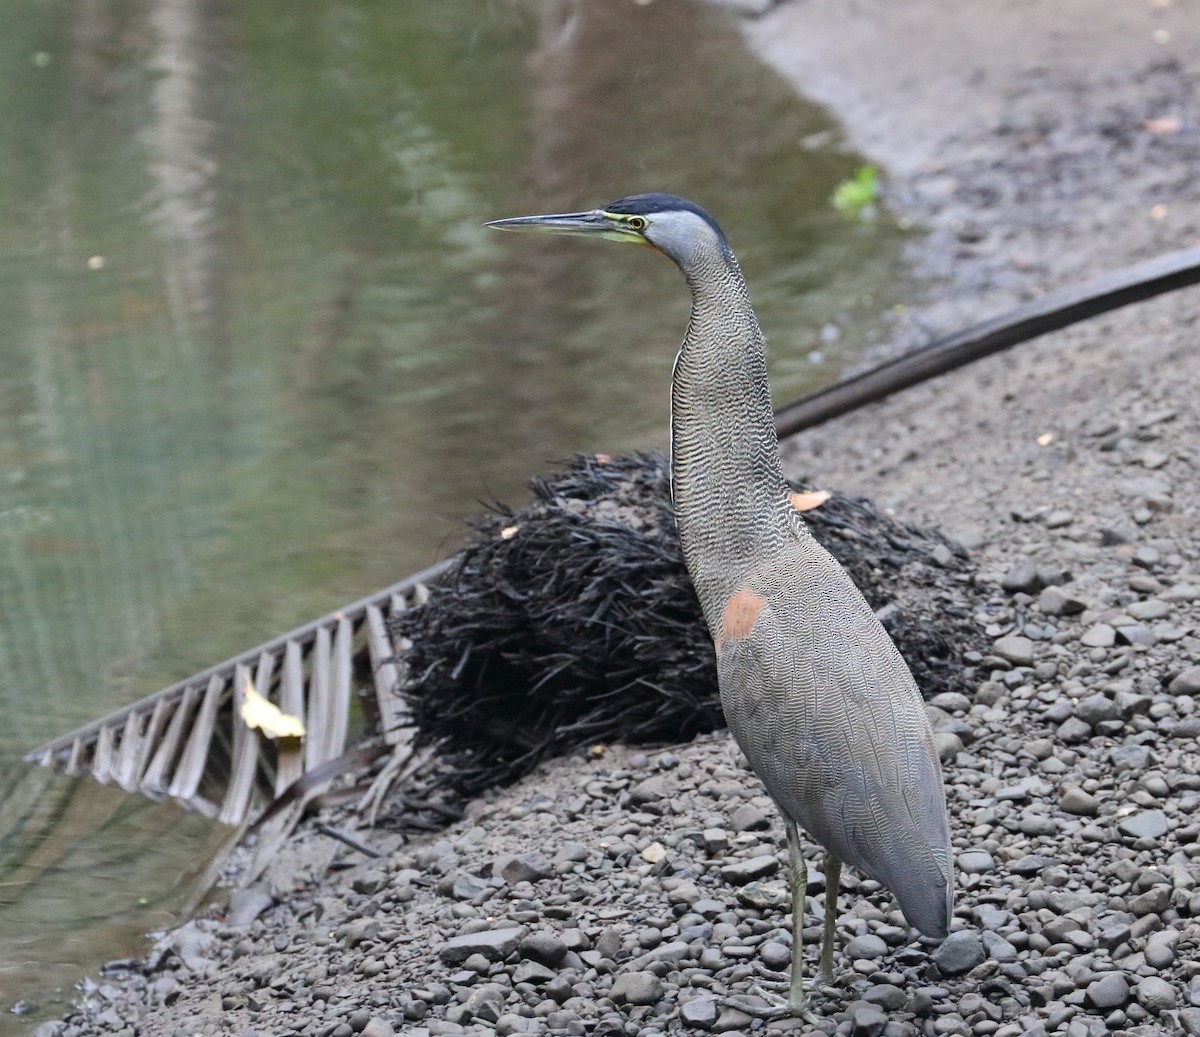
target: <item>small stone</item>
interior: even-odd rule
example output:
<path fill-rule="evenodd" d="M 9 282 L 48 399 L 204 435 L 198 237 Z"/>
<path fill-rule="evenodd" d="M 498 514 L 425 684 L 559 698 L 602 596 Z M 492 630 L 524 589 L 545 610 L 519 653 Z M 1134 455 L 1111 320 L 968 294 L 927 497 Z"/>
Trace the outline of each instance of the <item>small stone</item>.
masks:
<path fill-rule="evenodd" d="M 450 965 L 463 964 L 471 955 L 479 954 L 489 962 L 502 961 L 515 951 L 526 933 L 522 927 L 505 928 L 458 935 L 447 941 L 438 952 L 440 960 Z"/>
<path fill-rule="evenodd" d="M 1073 716 L 1067 718 L 1057 729 L 1058 736 L 1061 741 L 1068 744 L 1074 744 L 1088 739 L 1092 733 L 1091 726 L 1079 718 Z"/>
<path fill-rule="evenodd" d="M 791 950 L 789 946 L 779 941 L 767 941 L 760 946 L 759 951 L 760 959 L 767 968 L 777 972 L 783 971 L 789 967 L 792 959 Z"/>
<path fill-rule="evenodd" d="M 779 864 L 775 857 L 771 855 L 761 855 L 745 860 L 738 860 L 722 866 L 720 870 L 721 876 L 725 881 L 732 885 L 741 886 L 753 881 L 767 877 L 777 871 Z"/>
<path fill-rule="evenodd" d="M 1174 987 L 1168 982 L 1158 977 L 1146 977 L 1139 982 L 1135 990 L 1135 995 L 1138 1003 L 1144 1008 L 1154 1014 L 1175 1009 L 1177 1004 L 1177 997 Z"/>
<path fill-rule="evenodd" d="M 1171 887 L 1164 885 L 1157 885 L 1133 898 L 1128 903 L 1129 911 L 1136 916 L 1141 917 L 1152 915 L 1160 915 L 1169 906 L 1171 897 Z"/>
<path fill-rule="evenodd" d="M 712 828 L 703 830 L 702 835 L 705 851 L 710 856 L 715 856 L 728 850 L 730 843 L 729 835 L 724 829 Z"/>
<path fill-rule="evenodd" d="M 1013 944 L 997 933 L 992 931 L 985 931 L 980 935 L 987 957 L 1001 964 L 1008 964 L 1018 960 L 1018 950 Z"/>
<path fill-rule="evenodd" d="M 1158 839 L 1168 831 L 1169 824 L 1164 812 L 1159 810 L 1140 811 L 1121 820 L 1118 824 L 1119 831 L 1124 835 L 1133 839 L 1149 838 Z"/>
<path fill-rule="evenodd" d="M 246 889 L 236 889 L 229 895 L 228 908 L 225 918 L 226 925 L 232 928 L 238 928 L 248 926 L 265 910 L 274 905 L 275 899 L 266 887 L 256 886 Z"/>
<path fill-rule="evenodd" d="M 633 1005 L 650 1005 L 655 1004 L 662 999 L 664 992 L 663 984 L 659 977 L 648 971 L 640 971 L 620 974 L 614 981 L 610 995 L 615 1002 Z"/>
<path fill-rule="evenodd" d="M 868 933 L 853 937 L 845 944 L 844 952 L 847 957 L 854 960 L 874 960 L 884 957 L 887 952 L 887 945 L 883 939 L 875 934 Z"/>
<path fill-rule="evenodd" d="M 554 868 L 540 852 L 532 851 L 508 857 L 501 862 L 498 870 L 501 877 L 512 886 L 521 882 L 535 882 L 549 877 L 554 874 Z"/>
<path fill-rule="evenodd" d="M 1166 602 L 1156 599 L 1131 603 L 1126 610 L 1131 617 L 1140 621 L 1151 621 L 1166 618 L 1171 612 L 1170 605 Z"/>
<path fill-rule="evenodd" d="M 538 962 L 526 960 L 520 963 L 512 972 L 512 979 L 514 983 L 531 983 L 538 986 L 542 986 L 555 978 L 557 973 Z"/>
<path fill-rule="evenodd" d="M 565 942 L 553 933 L 541 931 L 531 933 L 520 941 L 518 949 L 523 957 L 550 967 L 554 967 L 560 964 L 565 958 L 568 952 L 568 948 Z"/>
<path fill-rule="evenodd" d="M 945 975 L 955 975 L 964 973 L 981 964 L 986 960 L 986 954 L 980 936 L 972 930 L 960 930 L 950 934 L 933 953 L 932 960 Z"/>
<path fill-rule="evenodd" d="M 661 775 L 656 774 L 649 777 L 636 784 L 630 791 L 630 802 L 635 806 L 641 806 L 659 801 L 668 796 L 668 787 L 666 779 Z"/>
<path fill-rule="evenodd" d="M 965 747 L 959 735 L 949 731 L 936 731 L 934 735 L 934 741 L 941 763 L 947 763 L 952 762 Z"/>
<path fill-rule="evenodd" d="M 362 1037 L 393 1037 L 395 1031 L 391 1023 L 384 1019 L 376 1016 L 370 1018 L 361 1032 Z"/>
<path fill-rule="evenodd" d="M 1034 644 L 1030 639 L 1020 635 L 1009 635 L 996 640 L 993 645 L 993 650 L 996 655 L 1019 667 L 1032 666 L 1034 659 Z"/>
<path fill-rule="evenodd" d="M 1059 803 L 1060 809 L 1067 813 L 1091 817 L 1096 816 L 1099 810 L 1099 803 L 1098 799 L 1077 786 L 1070 786 L 1062 793 Z"/>
<path fill-rule="evenodd" d="M 708 995 L 703 995 L 683 1002 L 680 1007 L 680 1019 L 685 1025 L 703 1030 L 711 1030 L 717 1020 L 718 1014 L 718 1003 L 716 998 Z"/>
<path fill-rule="evenodd" d="M 995 860 L 988 851 L 967 851 L 957 856 L 957 864 L 960 870 L 967 874 L 984 874 L 989 873 L 995 869 Z"/>
<path fill-rule="evenodd" d="M 1010 593 L 1022 592 L 1031 594 L 1041 589 L 1042 583 L 1035 565 L 1025 562 L 1020 562 L 1009 569 L 1001 579 L 1001 588 Z"/>
<path fill-rule="evenodd" d="M 1049 586 L 1042 590 L 1037 601 L 1037 607 L 1043 614 L 1056 616 L 1076 614 L 1085 610 L 1087 606 L 1085 602 L 1056 586 Z"/>
<path fill-rule="evenodd" d="M 1081 700 L 1074 706 L 1073 715 L 1093 727 L 1106 721 L 1119 719 L 1119 711 L 1114 701 L 1102 694 L 1097 693 L 1086 697 Z"/>
<path fill-rule="evenodd" d="M 888 1022 L 887 1016 L 876 1007 L 869 1005 L 859 1005 L 851 1010 L 851 1034 L 855 1037 L 879 1037 L 883 1032 Z"/>
<path fill-rule="evenodd" d="M 1185 694 L 1192 695 L 1200 694 L 1200 666 L 1193 666 L 1184 670 L 1172 679 L 1167 689 L 1172 694 L 1181 695 Z"/>
<path fill-rule="evenodd" d="M 874 985 L 868 988 L 862 996 L 864 1000 L 886 1011 L 893 1012 L 901 1010 L 906 1004 L 907 996 L 901 988 L 891 984 L 884 983 Z"/>
<path fill-rule="evenodd" d="M 1176 946 L 1179 936 L 1178 932 L 1174 930 L 1165 930 L 1150 935 L 1143 953 L 1147 964 L 1156 969 L 1163 970 L 1171 968 L 1176 960 Z"/>
<path fill-rule="evenodd" d="M 769 829 L 771 822 L 771 816 L 765 813 L 757 807 L 749 803 L 744 803 L 734 810 L 730 818 L 730 827 L 736 832 L 756 831 Z"/>
<path fill-rule="evenodd" d="M 1085 989 L 1085 1000 L 1095 1008 L 1104 1010 L 1120 1008 L 1128 1002 L 1130 995 L 1129 985 L 1124 975 L 1117 972 L 1109 972 L 1092 981 Z"/>
<path fill-rule="evenodd" d="M 1081 644 L 1087 647 L 1109 648 L 1115 644 L 1116 634 L 1114 627 L 1104 623 L 1097 623 L 1084 632 L 1080 638 Z"/>

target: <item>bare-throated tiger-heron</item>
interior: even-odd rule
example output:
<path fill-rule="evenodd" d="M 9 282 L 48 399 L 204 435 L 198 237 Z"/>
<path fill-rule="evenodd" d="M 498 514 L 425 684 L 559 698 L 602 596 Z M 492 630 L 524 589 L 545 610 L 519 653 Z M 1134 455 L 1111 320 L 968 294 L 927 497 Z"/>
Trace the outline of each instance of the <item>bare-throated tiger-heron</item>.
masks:
<path fill-rule="evenodd" d="M 786 1011 L 805 1012 L 801 943 L 807 875 L 796 826 L 804 828 L 826 851 L 825 925 L 818 980 L 831 980 L 840 867 L 844 861 L 889 888 L 910 924 L 936 940 L 947 935 L 952 905 L 952 859 L 939 757 L 919 690 L 896 647 L 847 573 L 807 530 L 783 476 L 768 387 L 764 341 L 738 263 L 724 234 L 707 212 L 686 199 L 658 193 L 627 197 L 594 211 L 498 220 L 487 225 L 500 229 L 585 235 L 653 247 L 677 263 L 692 293 L 691 317 L 673 368 L 671 396 L 672 491 L 684 556 L 715 645 L 721 702 L 729 728 L 785 819 L 792 891 L 793 966 Z"/>

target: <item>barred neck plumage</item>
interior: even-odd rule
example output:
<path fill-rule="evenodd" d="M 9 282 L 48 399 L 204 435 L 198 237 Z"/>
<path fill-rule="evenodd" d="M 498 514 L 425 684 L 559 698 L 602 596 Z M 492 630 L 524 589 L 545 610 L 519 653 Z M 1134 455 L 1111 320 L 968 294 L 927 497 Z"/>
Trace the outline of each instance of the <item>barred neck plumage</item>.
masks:
<path fill-rule="evenodd" d="M 671 416 L 673 493 L 680 535 L 687 564 L 705 610 L 723 601 L 731 582 L 739 579 L 763 556 L 762 544 L 782 537 L 787 488 L 783 478 L 768 387 L 764 339 L 750 303 L 746 284 L 734 255 L 723 239 L 702 240 L 688 256 L 676 259 L 692 292 L 692 315 L 673 370 Z"/>

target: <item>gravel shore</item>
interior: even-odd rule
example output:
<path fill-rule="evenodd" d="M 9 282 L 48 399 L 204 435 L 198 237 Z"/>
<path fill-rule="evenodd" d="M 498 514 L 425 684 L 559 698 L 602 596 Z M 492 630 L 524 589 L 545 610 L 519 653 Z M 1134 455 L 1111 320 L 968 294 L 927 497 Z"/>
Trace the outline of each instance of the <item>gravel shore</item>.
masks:
<path fill-rule="evenodd" d="M 305 827 L 256 888 L 236 894 L 226 914 L 203 916 L 164 938 L 149 961 L 100 981 L 69 1020 L 39 1026 L 39 1035 L 303 1034 L 318 1037 L 543 1033 L 581 1035 L 778 1031 L 874 1035 L 1200 1034 L 1200 539 L 1196 531 L 1200 494 L 1200 295 L 1193 288 L 1059 332 L 791 440 L 784 451 L 792 475 L 871 497 L 905 521 L 943 529 L 973 554 L 991 589 L 977 619 L 992 643 L 975 681 L 930 703 L 944 761 L 957 865 L 957 899 L 951 937 L 937 949 L 915 941 L 877 884 L 846 873 L 838 902 L 841 971 L 835 997 L 814 997 L 815 1027 L 794 1019 L 766 1025 L 718 998 L 756 999 L 751 987 L 791 961 L 782 837 L 773 807 L 725 734 L 650 753 L 612 747 L 546 764 L 519 785 L 481 798 L 460 824 L 406 846 L 387 832 L 358 833 L 384 856 L 374 860 Z M 1116 40 L 1108 51 L 1091 24 L 1092 60 L 1031 69 L 954 51 L 952 32 L 940 44 L 964 113 L 924 129 L 898 119 L 904 158 L 886 184 L 889 205 L 931 231 L 911 248 L 928 298 L 896 319 L 893 351 L 986 316 L 1046 289 L 1200 240 L 1200 89 L 1187 71 L 1200 66 L 1198 43 Z M 787 5 L 748 26 L 770 55 L 818 21 L 829 39 L 878 5 Z M 887 159 L 887 127 L 847 89 L 847 124 Z M 810 862 L 809 971 L 824 907 L 819 852 L 808 844 Z M 919 102 L 921 91 L 880 68 L 875 83 L 897 110 Z M 941 2 L 905 7 L 951 18 Z M 823 67 L 822 80 L 834 95 L 838 71 Z"/>

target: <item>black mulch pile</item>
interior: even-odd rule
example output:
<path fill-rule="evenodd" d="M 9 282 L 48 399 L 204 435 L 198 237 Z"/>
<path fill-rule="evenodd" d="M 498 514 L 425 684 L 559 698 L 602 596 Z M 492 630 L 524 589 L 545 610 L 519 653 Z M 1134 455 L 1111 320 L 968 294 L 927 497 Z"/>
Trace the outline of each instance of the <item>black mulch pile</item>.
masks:
<path fill-rule="evenodd" d="M 436 747 L 439 763 L 421 801 L 463 802 L 485 789 L 522 777 L 544 756 L 611 741 L 646 743 L 681 741 L 722 726 L 713 647 L 683 562 L 670 504 L 668 461 L 658 452 L 630 457 L 578 456 L 560 474 L 532 480 L 535 502 L 517 513 L 501 508 L 476 523 L 478 534 L 432 590 L 429 602 L 394 619 L 392 635 L 412 641 L 408 679 L 402 689 L 419 730 L 419 744 Z M 964 686 L 964 655 L 987 650 L 988 642 L 972 616 L 986 596 L 966 555 L 937 534 L 905 526 L 878 512 L 870 501 L 837 494 L 804 516 L 816 538 L 838 558 L 884 621 L 927 696 Z M 406 826 L 417 803 L 398 804 L 391 821 Z"/>

